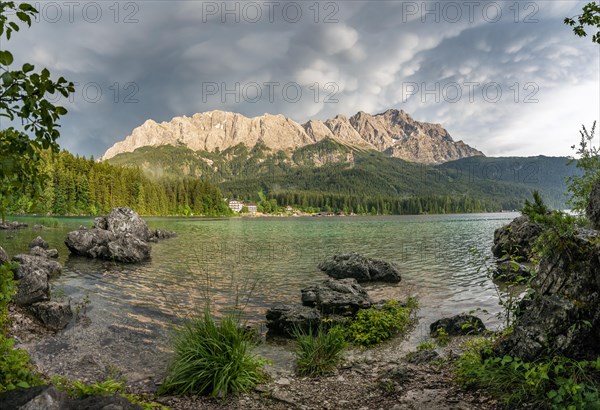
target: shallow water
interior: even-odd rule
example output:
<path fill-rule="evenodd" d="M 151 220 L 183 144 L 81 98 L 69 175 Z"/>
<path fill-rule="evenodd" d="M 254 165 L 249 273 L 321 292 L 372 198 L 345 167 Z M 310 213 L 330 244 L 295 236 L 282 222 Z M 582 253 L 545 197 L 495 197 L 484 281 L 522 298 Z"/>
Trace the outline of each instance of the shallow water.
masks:
<path fill-rule="evenodd" d="M 489 314 L 478 313 L 490 328 L 500 325 L 495 316 L 499 309 L 495 288 L 469 250 L 474 247 L 489 257 L 494 229 L 512 220 L 516 213 L 490 214 L 355 217 L 241 218 L 207 219 L 148 218 L 149 226 L 177 231 L 178 237 L 153 245 L 151 261 L 136 265 L 123 265 L 69 256 L 63 242 L 67 233 L 81 225 L 91 226 L 91 219 L 75 218 L 19 218 L 32 225 L 40 222 L 49 228 L 39 232 L 29 229 L 12 232 L 0 231 L 0 245 L 11 255 L 26 251 L 29 241 L 39 234 L 60 251 L 60 260 L 64 265 L 64 274 L 53 282 L 53 294 L 58 298 L 77 300 L 90 299 L 86 314 L 90 318 L 89 326 L 76 325 L 49 341 L 28 347 L 39 360 L 51 358 L 67 366 L 71 352 L 89 349 L 108 362 L 136 361 L 142 367 L 157 351 L 165 351 L 171 324 L 199 310 L 208 296 L 220 312 L 238 301 L 245 304 L 249 321 L 261 327 L 267 307 L 280 302 L 299 302 L 301 288 L 327 278 L 316 266 L 325 256 L 350 251 L 395 262 L 402 272 L 402 281 L 397 285 L 369 285 L 368 289 L 375 299 L 415 295 L 420 301 L 419 323 L 411 337 L 413 344 L 427 335 L 430 322 L 445 316 L 484 308 Z"/>

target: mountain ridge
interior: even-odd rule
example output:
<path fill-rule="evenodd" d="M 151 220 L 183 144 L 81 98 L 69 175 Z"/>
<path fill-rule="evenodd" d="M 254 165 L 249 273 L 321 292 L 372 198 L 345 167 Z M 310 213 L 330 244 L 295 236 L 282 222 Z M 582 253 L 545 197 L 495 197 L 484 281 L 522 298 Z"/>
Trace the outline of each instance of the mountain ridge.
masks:
<path fill-rule="evenodd" d="M 389 109 L 382 113 L 372 115 L 361 111 L 349 118 L 340 114 L 326 121 L 310 120 L 302 124 L 282 115 L 265 114 L 261 116 L 249 118 L 237 113 L 214 110 L 195 114 L 190 117 L 185 116 L 175 117 L 167 122 L 158 123 L 152 120 L 147 120 L 122 141 L 116 143 L 106 151 L 100 160 L 108 160 L 120 154 L 134 151 L 141 147 L 169 145 L 185 146 L 194 151 L 205 151 L 212 152 L 221 151 L 242 144 L 250 148 L 260 143 L 273 151 L 291 151 L 329 139 L 356 149 L 376 150 L 388 156 L 414 162 L 429 164 L 438 164 L 463 158 L 484 155 L 481 151 L 471 147 L 461 140 L 454 141 L 448 131 L 439 124 L 416 121 L 403 110 Z"/>

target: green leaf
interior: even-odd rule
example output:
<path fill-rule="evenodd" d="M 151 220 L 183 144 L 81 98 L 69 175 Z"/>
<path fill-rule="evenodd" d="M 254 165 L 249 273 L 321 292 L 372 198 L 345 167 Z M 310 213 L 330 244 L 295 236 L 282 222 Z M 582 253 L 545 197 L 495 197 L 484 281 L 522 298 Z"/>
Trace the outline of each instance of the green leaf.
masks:
<path fill-rule="evenodd" d="M 26 73 L 34 70 L 34 66 L 32 64 L 26 63 L 25 63 L 22 68 L 22 71 Z"/>
<path fill-rule="evenodd" d="M 0 64 L 9 66 L 8 65 L 12 64 L 12 63 L 14 59 L 12 55 L 9 51 L 0 51 Z"/>

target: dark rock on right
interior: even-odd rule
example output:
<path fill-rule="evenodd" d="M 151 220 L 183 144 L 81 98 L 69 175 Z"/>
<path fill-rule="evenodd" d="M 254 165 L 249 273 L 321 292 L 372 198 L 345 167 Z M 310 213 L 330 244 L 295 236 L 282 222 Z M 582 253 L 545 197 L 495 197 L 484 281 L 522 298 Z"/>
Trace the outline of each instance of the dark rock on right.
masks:
<path fill-rule="evenodd" d="M 536 223 L 531 222 L 528 216 L 521 216 L 516 218 L 508 224 L 495 230 L 494 235 L 494 243 L 492 247 L 493 255 L 499 258 L 508 256 L 520 260 L 528 260 L 534 243 L 543 230 L 542 226 Z"/>
<path fill-rule="evenodd" d="M 452 317 L 439 319 L 430 325 L 430 335 L 435 338 L 438 334 L 438 329 L 443 329 L 449 336 L 468 335 L 482 334 L 486 329 L 481 319 L 475 316 L 467 314 L 460 314 Z"/>
<path fill-rule="evenodd" d="M 319 263 L 318 268 L 334 279 L 342 279 L 351 278 L 355 279 L 359 282 L 376 281 L 397 283 L 402 279 L 399 270 L 394 264 L 378 259 L 367 258 L 357 253 L 353 252 L 352 253 L 340 254 L 329 257 Z"/>
<path fill-rule="evenodd" d="M 586 214 L 592 225 L 595 229 L 600 229 L 600 179 L 594 183 L 592 188 L 588 204 L 586 208 Z"/>
<path fill-rule="evenodd" d="M 576 359 L 596 359 L 600 353 L 600 280 L 600 234 L 596 231 L 582 231 L 565 240 L 564 247 L 555 249 L 552 254 L 543 256 L 539 262 L 536 277 L 530 282 L 534 293 L 522 303 L 519 316 L 515 320 L 512 333 L 498 340 L 494 348 L 495 354 L 517 356 L 529 361 L 548 355 L 561 355 Z"/>

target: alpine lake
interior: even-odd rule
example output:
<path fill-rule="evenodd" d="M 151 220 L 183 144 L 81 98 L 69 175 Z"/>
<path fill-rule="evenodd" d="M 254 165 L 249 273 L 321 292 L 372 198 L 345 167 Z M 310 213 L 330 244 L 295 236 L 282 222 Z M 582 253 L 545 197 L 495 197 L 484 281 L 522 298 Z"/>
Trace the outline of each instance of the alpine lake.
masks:
<path fill-rule="evenodd" d="M 374 300 L 417 298 L 419 303 L 418 323 L 402 343 L 402 350 L 408 351 L 429 336 L 429 324 L 443 317 L 472 312 L 483 319 L 488 329 L 495 330 L 501 327 L 499 299 L 496 287 L 487 275 L 485 264 L 490 264 L 494 230 L 515 218 L 517 213 L 489 213 L 482 214 L 427 215 L 411 216 L 244 218 L 145 218 L 150 227 L 174 231 L 179 236 L 152 245 L 152 260 L 139 264 L 121 264 L 70 256 L 64 243 L 67 233 L 82 226 L 91 227 L 93 218 L 12 218 L 29 224 L 29 228 L 15 231 L 0 231 L 0 244 L 11 257 L 19 253 L 27 253 L 30 241 L 39 235 L 59 250 L 63 273 L 51 282 L 51 299 L 71 301 L 79 317 L 78 321 L 56 335 L 18 341 L 17 346 L 28 350 L 38 367 L 51 374 L 91 379 L 97 375 L 94 369 L 117 369 L 133 383 L 148 385 L 159 382 L 170 357 L 169 343 L 175 327 L 185 319 L 202 312 L 208 299 L 217 316 L 237 305 L 242 307 L 248 325 L 258 329 L 264 339 L 257 352 L 268 358 L 275 367 L 291 367 L 293 354 L 285 344 L 270 341 L 266 338 L 265 313 L 268 308 L 279 303 L 300 303 L 300 289 L 328 278 L 317 266 L 325 257 L 339 253 L 354 252 L 396 263 L 403 278 L 399 284 L 363 284 Z M 42 231 L 32 230 L 34 224 L 44 225 Z"/>

